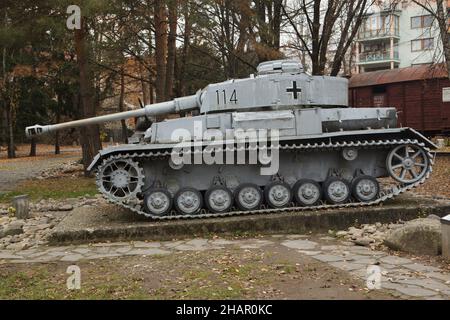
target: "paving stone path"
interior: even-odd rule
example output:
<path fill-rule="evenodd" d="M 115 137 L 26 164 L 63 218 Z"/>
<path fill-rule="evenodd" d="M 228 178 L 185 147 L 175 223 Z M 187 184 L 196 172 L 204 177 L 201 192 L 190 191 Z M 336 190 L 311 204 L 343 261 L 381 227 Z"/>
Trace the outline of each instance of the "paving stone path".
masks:
<path fill-rule="evenodd" d="M 77 261 L 135 255 L 149 256 L 170 254 L 179 251 L 191 251 L 218 250 L 228 246 L 233 246 L 245 250 L 263 248 L 267 246 L 283 246 L 345 271 L 365 281 L 368 276 L 368 266 L 379 266 L 381 273 L 381 288 L 389 290 L 396 296 L 403 299 L 450 299 L 450 274 L 442 272 L 439 268 L 419 263 L 407 258 L 390 255 L 385 252 L 373 250 L 329 237 L 321 237 L 319 242 L 310 240 L 308 236 L 300 235 L 274 235 L 263 239 L 240 239 L 236 240 L 220 239 L 203 239 L 199 238 L 187 240 L 156 242 L 145 242 L 141 241 L 127 242 L 101 243 L 86 245 L 75 245 L 60 247 L 41 247 L 34 249 L 16 251 L 8 250 L 0 250 L 0 264 L 9 263 L 41 263 L 57 261 L 76 263 Z"/>

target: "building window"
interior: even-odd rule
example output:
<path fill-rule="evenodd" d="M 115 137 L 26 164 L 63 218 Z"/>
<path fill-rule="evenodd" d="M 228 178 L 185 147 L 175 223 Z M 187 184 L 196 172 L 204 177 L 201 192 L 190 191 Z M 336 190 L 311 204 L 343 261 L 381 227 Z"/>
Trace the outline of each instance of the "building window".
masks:
<path fill-rule="evenodd" d="M 434 47 L 434 42 L 433 38 L 426 38 L 424 39 L 420 39 L 412 40 L 411 43 L 411 50 L 412 52 L 426 50 L 432 50 Z"/>
<path fill-rule="evenodd" d="M 422 27 L 421 26 L 421 17 L 411 17 L 411 28 L 413 29 Z"/>
<path fill-rule="evenodd" d="M 433 18 L 432 15 L 425 15 L 421 16 L 411 17 L 411 29 L 422 28 L 427 28 L 431 27 L 433 22 Z"/>
<path fill-rule="evenodd" d="M 368 17 L 364 19 L 364 22 L 361 27 L 359 31 L 359 39 L 364 38 L 379 37 L 391 35 L 394 35 L 398 36 L 399 32 L 398 30 L 399 26 L 399 20 L 398 16 L 392 15 L 374 15 Z"/>
<path fill-rule="evenodd" d="M 434 43 L 433 38 L 425 38 L 427 39 L 422 39 L 423 47 L 424 50 L 430 50 L 434 48 Z"/>
<path fill-rule="evenodd" d="M 424 28 L 428 28 L 432 26 L 433 22 L 434 19 L 432 15 L 426 15 L 424 16 L 423 17 L 423 26 Z"/>

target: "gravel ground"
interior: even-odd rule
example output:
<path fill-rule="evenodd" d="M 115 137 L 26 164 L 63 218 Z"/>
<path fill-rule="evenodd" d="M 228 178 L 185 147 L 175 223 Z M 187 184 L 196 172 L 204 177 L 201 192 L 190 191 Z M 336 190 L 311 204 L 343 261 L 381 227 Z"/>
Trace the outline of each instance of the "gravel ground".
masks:
<path fill-rule="evenodd" d="M 38 144 L 36 149 L 37 157 L 44 156 L 54 156 L 54 145 L 42 144 Z M 16 158 L 29 158 L 30 146 L 29 144 L 20 144 L 16 146 Z M 81 148 L 78 146 L 61 146 L 60 149 L 61 153 L 81 152 Z M 0 159 L 7 159 L 7 151 L 6 147 L 0 147 Z"/>
<path fill-rule="evenodd" d="M 81 155 L 77 149 L 65 150 L 59 155 L 39 155 L 36 157 L 24 157 L 13 159 L 0 159 L 0 192 L 12 191 L 17 185 L 21 181 L 33 178 L 39 175 L 42 171 L 59 166 L 64 163 L 71 161 L 77 161 Z"/>

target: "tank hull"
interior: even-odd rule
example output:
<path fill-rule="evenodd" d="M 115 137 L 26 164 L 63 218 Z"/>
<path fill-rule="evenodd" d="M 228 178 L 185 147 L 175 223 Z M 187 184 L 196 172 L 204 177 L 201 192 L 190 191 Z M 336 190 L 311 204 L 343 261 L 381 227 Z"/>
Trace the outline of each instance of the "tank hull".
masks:
<path fill-rule="evenodd" d="M 123 159 L 132 159 L 142 170 L 142 184 L 135 196 L 124 201 L 110 196 L 104 189 L 98 179 L 99 188 L 108 200 L 136 212 L 155 219 L 205 218 L 213 216 L 224 216 L 254 213 L 265 213 L 296 210 L 314 210 L 335 207 L 363 206 L 380 203 L 424 182 L 431 172 L 433 157 L 430 151 L 434 146 L 429 140 L 410 128 L 367 130 L 328 133 L 312 136 L 281 137 L 278 145 L 267 148 L 277 148 L 279 160 L 277 173 L 273 175 L 261 175 L 261 169 L 272 164 L 226 164 L 186 164 L 176 167 L 171 161 L 175 144 L 126 145 L 103 150 L 94 162 L 92 168 L 96 167 L 99 173 L 111 161 Z M 334 203 L 322 195 L 320 201 L 308 206 L 300 205 L 292 198 L 289 203 L 281 208 L 271 208 L 266 199 L 256 210 L 241 210 L 236 204 L 225 212 L 212 212 L 203 204 L 201 209 L 193 214 L 187 214 L 174 208 L 163 215 L 156 215 L 145 208 L 146 194 L 151 190 L 164 188 L 173 199 L 181 189 L 191 188 L 197 190 L 204 198 L 210 189 L 218 185 L 228 189 L 234 195 L 244 183 L 258 186 L 262 193 L 273 181 L 281 181 L 293 191 L 299 181 L 310 180 L 315 181 L 322 189 L 329 184 L 330 179 L 340 179 L 348 185 L 350 193 L 353 188 L 352 184 L 360 177 L 367 176 L 380 180 L 385 180 L 374 198 L 363 202 L 352 194 L 343 203 Z M 424 150 L 424 162 L 426 166 L 420 176 L 413 182 L 399 182 L 392 179 L 387 160 L 394 149 L 404 146 Z M 204 141 L 192 146 L 192 153 L 200 152 L 202 156 L 207 152 L 207 143 Z M 344 150 L 356 150 L 357 157 L 347 159 L 344 154 Z M 248 159 L 252 148 L 248 143 L 243 148 Z M 224 151 L 230 145 L 223 144 Z M 239 148 L 234 144 L 236 153 Z"/>

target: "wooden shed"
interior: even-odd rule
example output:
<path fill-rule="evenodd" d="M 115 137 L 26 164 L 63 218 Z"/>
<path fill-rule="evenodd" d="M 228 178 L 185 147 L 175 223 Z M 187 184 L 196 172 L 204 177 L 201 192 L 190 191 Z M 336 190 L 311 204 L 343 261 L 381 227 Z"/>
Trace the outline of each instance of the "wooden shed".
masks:
<path fill-rule="evenodd" d="M 349 81 L 349 105 L 353 107 L 396 107 L 399 117 L 398 122 L 399 126 L 410 127 L 429 135 L 445 133 L 450 133 L 450 81 L 447 76 L 447 71 L 443 64 L 430 66 L 425 65 L 399 69 L 385 70 L 363 73 L 355 75 Z"/>

